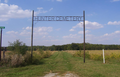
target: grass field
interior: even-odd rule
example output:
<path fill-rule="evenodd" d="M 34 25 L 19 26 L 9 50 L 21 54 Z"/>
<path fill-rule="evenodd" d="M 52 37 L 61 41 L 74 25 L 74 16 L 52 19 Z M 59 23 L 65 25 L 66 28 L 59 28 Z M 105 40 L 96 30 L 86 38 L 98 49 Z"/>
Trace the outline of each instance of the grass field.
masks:
<path fill-rule="evenodd" d="M 0 77 L 38 77 L 43 76 L 48 73 L 51 72 L 60 73 L 58 74 L 63 74 L 67 72 L 68 71 L 74 73 L 75 73 L 81 77 L 119 77 L 120 75 L 120 64 L 116 62 L 117 63 L 108 63 L 104 64 L 100 61 L 97 61 L 86 59 L 86 63 L 83 63 L 83 58 L 79 57 L 73 57 L 72 54 L 65 52 L 64 52 L 58 51 L 60 52 L 55 52 L 51 57 L 43 59 L 41 64 L 39 65 L 31 65 L 23 67 L 14 68 L 6 67 L 0 67 Z"/>
<path fill-rule="evenodd" d="M 109 55 L 113 53 L 114 54 L 118 54 L 119 55 L 120 54 L 120 50 L 104 50 L 105 54 L 105 55 Z M 85 52 L 89 52 L 89 54 L 93 54 L 102 55 L 103 51 L 102 53 L 102 50 L 85 50 Z M 80 50 L 67 50 L 64 52 L 67 52 L 73 54 L 78 51 Z M 80 51 L 83 52 L 83 50 Z"/>
<path fill-rule="evenodd" d="M 6 58 L 7 57 L 14 54 L 14 53 L 10 51 L 6 51 L 5 54 Z M 33 51 L 33 53 L 40 54 L 39 52 L 41 51 Z M 1 57 L 3 60 L 3 51 L 1 51 Z M 54 51 L 50 53 L 53 54 L 54 52 L 58 52 L 57 51 Z M 31 53 L 31 51 L 26 51 L 29 53 Z M 44 52 L 46 52 L 45 50 Z"/>
<path fill-rule="evenodd" d="M 104 55 L 105 53 L 105 58 L 106 62 L 114 62 L 112 60 L 116 61 L 120 63 L 120 50 L 105 50 L 104 53 L 105 51 Z M 99 61 L 97 60 L 102 61 L 103 59 L 103 51 L 101 50 L 87 50 L 85 51 L 86 55 L 86 59 L 87 58 L 94 60 L 96 60 Z M 78 56 L 83 57 L 83 55 L 84 51 L 82 50 L 83 51 L 75 50 L 76 51 L 72 50 L 67 50 L 64 52 L 67 52 L 73 54 L 74 56 Z"/>

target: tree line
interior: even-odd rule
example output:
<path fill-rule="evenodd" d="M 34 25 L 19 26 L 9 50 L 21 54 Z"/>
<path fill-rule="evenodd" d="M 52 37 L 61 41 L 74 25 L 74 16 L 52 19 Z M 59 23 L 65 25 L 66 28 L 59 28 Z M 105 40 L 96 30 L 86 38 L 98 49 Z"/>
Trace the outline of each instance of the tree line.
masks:
<path fill-rule="evenodd" d="M 83 46 L 84 44 L 82 43 L 72 43 L 70 44 L 63 45 L 59 45 L 45 46 L 33 46 L 33 49 L 34 51 L 39 50 L 48 50 L 55 51 L 68 50 L 83 50 Z M 120 50 L 120 45 L 116 45 L 114 44 L 110 45 L 96 44 L 85 43 L 85 47 L 86 50 L 103 50 L 101 49 L 110 50 Z M 30 51 L 31 50 L 31 46 L 26 46 L 27 50 Z M 11 50 L 11 46 L 9 46 L 8 45 L 7 50 Z M 3 51 L 3 46 L 2 49 Z"/>

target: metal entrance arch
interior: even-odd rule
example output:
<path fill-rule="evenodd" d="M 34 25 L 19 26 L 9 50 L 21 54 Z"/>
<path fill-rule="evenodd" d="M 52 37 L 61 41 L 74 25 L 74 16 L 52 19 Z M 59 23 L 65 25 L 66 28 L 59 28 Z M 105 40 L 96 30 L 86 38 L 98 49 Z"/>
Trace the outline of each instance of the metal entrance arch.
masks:
<path fill-rule="evenodd" d="M 33 31 L 34 21 L 80 21 L 78 22 L 83 21 L 83 35 L 84 47 L 83 45 L 84 53 L 84 58 L 83 62 L 85 63 L 85 11 L 83 11 L 83 16 L 34 16 L 34 9 L 32 12 L 32 25 L 31 38 L 31 59 L 32 61 L 33 53 Z"/>

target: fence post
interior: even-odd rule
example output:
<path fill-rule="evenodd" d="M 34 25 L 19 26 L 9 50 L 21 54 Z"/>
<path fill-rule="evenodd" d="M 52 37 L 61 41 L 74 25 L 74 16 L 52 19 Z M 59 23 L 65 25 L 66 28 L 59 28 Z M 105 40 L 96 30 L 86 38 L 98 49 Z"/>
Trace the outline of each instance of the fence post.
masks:
<path fill-rule="evenodd" d="M 104 52 L 104 48 L 103 50 L 103 63 L 105 63 L 105 59 Z"/>
<path fill-rule="evenodd" d="M 5 55 L 6 47 L 4 47 L 3 52 L 3 59 L 5 59 Z"/>

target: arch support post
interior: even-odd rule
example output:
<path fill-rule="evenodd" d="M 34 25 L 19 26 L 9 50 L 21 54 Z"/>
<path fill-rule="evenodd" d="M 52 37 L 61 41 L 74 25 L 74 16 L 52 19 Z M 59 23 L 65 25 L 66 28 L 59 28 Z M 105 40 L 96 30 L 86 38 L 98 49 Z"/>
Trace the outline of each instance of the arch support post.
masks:
<path fill-rule="evenodd" d="M 32 12 L 32 21 L 31 34 L 31 62 L 32 64 L 33 52 L 33 32 L 34 20 L 34 9 Z"/>
<path fill-rule="evenodd" d="M 84 53 L 84 64 L 85 62 L 85 11 L 83 11 L 83 34 L 84 46 L 83 45 Z"/>

